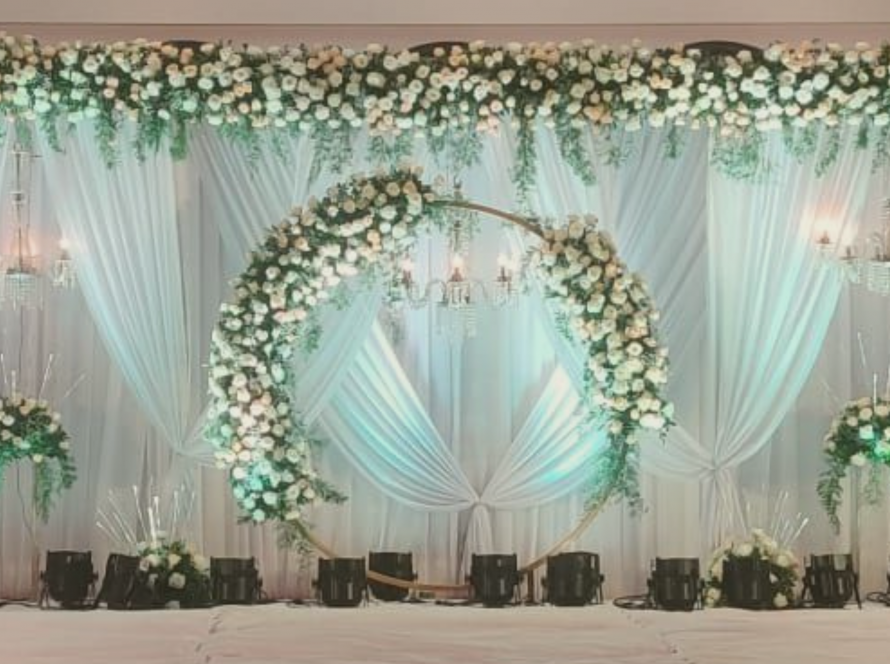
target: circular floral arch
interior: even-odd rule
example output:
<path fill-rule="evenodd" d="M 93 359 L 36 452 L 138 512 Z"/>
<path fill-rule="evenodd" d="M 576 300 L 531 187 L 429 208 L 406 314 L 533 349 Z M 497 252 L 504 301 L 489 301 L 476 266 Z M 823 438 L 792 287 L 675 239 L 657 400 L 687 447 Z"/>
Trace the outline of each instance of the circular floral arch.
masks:
<path fill-rule="evenodd" d="M 664 433 L 671 422 L 672 408 L 661 395 L 667 378 L 667 350 L 658 343 L 654 328 L 659 316 L 641 278 L 627 272 L 608 236 L 596 228 L 594 218 L 571 218 L 565 226 L 545 228 L 530 220 L 471 203 L 440 200 L 414 170 L 403 169 L 383 175 L 354 178 L 332 187 L 323 199 L 293 210 L 288 218 L 273 229 L 251 257 L 249 267 L 236 279 L 233 301 L 223 304 L 211 344 L 210 379 L 211 404 L 207 434 L 215 446 L 218 465 L 228 469 L 235 498 L 249 521 L 273 520 L 285 525 L 285 534 L 308 535 L 304 509 L 318 502 L 340 502 L 346 498 L 315 470 L 311 453 L 316 443 L 292 397 L 292 356 L 300 343 L 318 340 L 312 314 L 348 278 L 372 270 L 386 275 L 445 206 L 464 205 L 501 216 L 542 238 L 528 257 L 548 296 L 556 299 L 564 328 L 582 344 L 585 352 L 585 401 L 592 425 L 605 428 L 610 442 L 591 468 L 590 512 L 616 493 L 637 501 L 635 437 L 642 428 Z"/>

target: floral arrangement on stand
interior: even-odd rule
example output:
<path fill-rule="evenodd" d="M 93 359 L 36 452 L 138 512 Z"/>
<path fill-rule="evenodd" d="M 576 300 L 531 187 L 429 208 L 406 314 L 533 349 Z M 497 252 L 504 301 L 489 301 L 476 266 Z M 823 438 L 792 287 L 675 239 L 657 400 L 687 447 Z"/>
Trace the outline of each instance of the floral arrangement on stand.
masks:
<path fill-rule="evenodd" d="M 209 568 L 208 561 L 183 540 L 168 540 L 167 534 L 162 531 L 155 534 L 157 538 L 149 542 L 143 542 L 138 545 L 137 553 L 140 558 L 139 570 L 145 575 L 146 583 L 156 603 L 170 608 L 207 606 L 211 602 Z"/>
<path fill-rule="evenodd" d="M 337 46 L 237 46 L 215 43 L 181 45 L 140 40 L 126 42 L 41 44 L 29 36 L 0 35 L 0 112 L 14 122 L 36 122 L 55 142 L 62 127 L 85 120 L 95 123 L 97 139 L 109 162 L 114 161 L 123 122 L 137 124 L 136 148 L 142 153 L 158 147 L 167 136 L 176 155 L 186 153 L 189 126 L 199 122 L 217 127 L 228 136 L 254 143 L 263 129 L 309 134 L 319 163 L 339 172 L 352 161 L 353 139 L 359 129 L 369 130 L 371 153 L 395 159 L 411 153 L 414 135 L 424 136 L 434 154 L 451 153 L 471 162 L 481 152 L 479 133 L 496 131 L 505 123 L 515 127 L 517 138 L 515 179 L 521 192 L 534 184 L 536 164 L 535 128 L 539 123 L 554 129 L 562 157 L 586 183 L 596 178 L 582 139 L 588 127 L 604 142 L 609 159 L 621 160 L 626 136 L 645 127 L 667 127 L 665 153 L 674 156 L 681 149 L 685 128 L 714 130 L 716 162 L 729 174 L 747 178 L 760 168 L 764 132 L 783 130 L 788 149 L 797 155 L 817 154 L 817 169 L 835 161 L 845 125 L 851 127 L 857 146 L 874 147 L 881 163 L 890 157 L 890 96 L 887 92 L 890 46 L 775 43 L 764 50 L 742 49 L 732 55 L 679 46 L 653 48 L 638 44 L 611 46 L 594 42 L 490 45 L 481 42 L 430 49 L 395 50 L 374 44 L 360 51 Z M 819 141 L 818 129 L 828 130 L 828 140 Z"/>
<path fill-rule="evenodd" d="M 728 561 L 759 559 L 769 563 L 770 569 L 769 578 L 772 596 L 772 607 L 780 609 L 795 605 L 795 588 L 800 581 L 799 562 L 790 550 L 779 545 L 776 540 L 765 533 L 762 529 L 753 528 L 750 537 L 739 542 L 732 541 L 724 544 L 712 554 L 708 569 L 708 577 L 706 582 L 705 605 L 711 607 L 726 605 L 724 563 Z"/>
<path fill-rule="evenodd" d="M 881 470 L 885 466 L 890 466 L 890 402 L 887 398 L 865 397 L 847 404 L 833 421 L 823 443 L 823 450 L 828 466 L 821 476 L 817 486 L 817 492 L 831 522 L 837 530 L 841 524 L 837 513 L 841 503 L 843 492 L 842 482 L 849 468 L 869 470 L 869 476 L 862 493 L 867 503 L 875 504 L 882 494 Z"/>
<path fill-rule="evenodd" d="M 273 229 L 234 285 L 234 302 L 223 304 L 213 335 L 209 369 L 211 402 L 206 436 L 215 446 L 218 465 L 229 470 L 234 495 L 246 518 L 256 522 L 273 520 L 283 524 L 285 537 L 298 540 L 306 534 L 305 508 L 318 502 L 338 502 L 346 499 L 315 471 L 311 455 L 318 442 L 301 418 L 298 404 L 291 403 L 292 355 L 301 343 L 310 349 L 318 340 L 318 331 L 313 322 L 317 307 L 334 296 L 347 278 L 369 271 L 389 278 L 426 224 L 442 222 L 439 212 L 446 205 L 411 169 L 369 177 L 357 176 L 330 189 L 325 198 L 293 211 L 289 218 Z M 667 378 L 667 352 L 656 340 L 654 326 L 658 316 L 641 279 L 626 272 L 609 237 L 597 230 L 592 219 L 573 218 L 566 227 L 539 231 L 545 242 L 529 257 L 545 280 L 547 293 L 561 303 L 567 328 L 587 347 L 587 405 L 593 419 L 607 427 L 612 444 L 593 472 L 592 504 L 599 504 L 617 491 L 636 500 L 635 434 L 641 429 L 665 432 L 673 412 L 660 393 Z"/>
<path fill-rule="evenodd" d="M 48 519 L 53 502 L 63 491 L 71 486 L 76 478 L 75 466 L 70 454 L 70 443 L 68 435 L 61 426 L 59 413 L 50 410 L 47 402 L 17 395 L 0 398 L 0 483 L 7 467 L 20 460 L 30 460 L 34 467 L 34 502 L 37 514 L 44 522 Z"/>

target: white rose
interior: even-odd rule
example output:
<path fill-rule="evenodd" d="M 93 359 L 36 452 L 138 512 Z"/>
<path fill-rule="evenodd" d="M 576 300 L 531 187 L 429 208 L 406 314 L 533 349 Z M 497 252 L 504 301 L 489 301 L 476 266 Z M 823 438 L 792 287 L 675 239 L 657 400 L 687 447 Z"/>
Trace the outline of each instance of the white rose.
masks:
<path fill-rule="evenodd" d="M 850 459 L 851 464 L 857 467 L 862 467 L 866 465 L 867 460 L 864 454 L 858 453 L 853 455 Z"/>
<path fill-rule="evenodd" d="M 773 600 L 773 603 L 776 608 L 784 608 L 788 606 L 788 601 L 787 597 L 783 594 L 779 593 L 780 594 L 776 594 Z"/>
<path fill-rule="evenodd" d="M 662 416 L 655 413 L 646 413 L 641 417 L 640 422 L 643 427 L 647 429 L 657 430 L 662 428 L 665 424 L 665 420 Z"/>
<path fill-rule="evenodd" d="M 168 564 L 170 568 L 175 567 L 181 560 L 181 556 L 174 553 L 170 553 L 167 557 Z"/>
<path fill-rule="evenodd" d="M 575 239 L 581 239 L 584 235 L 585 230 L 584 223 L 580 220 L 576 219 L 571 222 L 569 226 L 568 233 L 569 237 Z"/>
<path fill-rule="evenodd" d="M 171 588 L 178 589 L 183 589 L 186 583 L 186 578 L 183 574 L 179 573 L 174 573 L 169 576 L 168 580 L 168 584 Z"/>
<path fill-rule="evenodd" d="M 199 554 L 195 554 L 192 559 L 195 567 L 198 571 L 203 573 L 207 570 L 209 566 L 209 562 L 205 557 Z"/>
<path fill-rule="evenodd" d="M 783 554 L 779 554 L 775 559 L 775 564 L 779 567 L 785 568 L 790 567 L 791 561 L 787 555 Z"/>
<path fill-rule="evenodd" d="M 749 557 L 753 552 L 753 546 L 749 543 L 741 543 L 743 544 L 736 545 L 733 549 L 733 554 L 739 557 Z"/>
<path fill-rule="evenodd" d="M 871 408 L 865 408 L 860 411 L 859 416 L 860 421 L 868 421 L 873 417 L 873 412 Z"/>

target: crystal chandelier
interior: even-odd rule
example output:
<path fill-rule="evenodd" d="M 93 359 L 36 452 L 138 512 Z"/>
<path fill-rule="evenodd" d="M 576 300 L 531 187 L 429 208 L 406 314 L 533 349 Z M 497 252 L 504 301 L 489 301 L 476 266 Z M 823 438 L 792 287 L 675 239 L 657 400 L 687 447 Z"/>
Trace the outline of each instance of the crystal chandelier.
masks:
<path fill-rule="evenodd" d="M 447 275 L 422 284 L 414 276 L 415 265 L 410 256 L 405 256 L 390 281 L 386 299 L 391 307 L 397 309 L 406 306 L 417 309 L 431 305 L 435 306 L 439 330 L 452 337 L 474 337 L 477 331 L 476 318 L 478 307 L 502 308 L 514 306 L 518 298 L 522 276 L 519 259 L 501 254 L 498 258 L 497 273 L 494 279 L 488 282 L 469 276 L 466 257 L 469 242 L 478 225 L 477 214 L 468 209 L 453 208 L 448 210 L 450 268 Z M 464 201 L 459 185 L 455 185 L 452 196 L 453 200 Z"/>
<path fill-rule="evenodd" d="M 73 263 L 64 240 L 60 242 L 60 253 L 54 261 L 48 274 L 44 275 L 40 268 L 39 258 L 32 246 L 30 232 L 29 188 L 33 155 L 18 144 L 13 148 L 14 166 L 14 180 L 11 194 L 12 204 L 12 240 L 7 254 L 0 257 L 0 303 L 13 309 L 38 309 L 43 306 L 45 278 L 53 288 L 71 289 L 76 282 Z"/>

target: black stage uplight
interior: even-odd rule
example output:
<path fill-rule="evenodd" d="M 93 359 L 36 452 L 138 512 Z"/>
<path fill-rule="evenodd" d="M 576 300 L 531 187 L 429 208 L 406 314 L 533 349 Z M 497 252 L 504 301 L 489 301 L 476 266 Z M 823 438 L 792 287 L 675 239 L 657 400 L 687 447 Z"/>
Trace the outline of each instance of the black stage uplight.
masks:
<path fill-rule="evenodd" d="M 732 607 L 750 609 L 770 609 L 773 605 L 773 594 L 770 576 L 772 570 L 771 563 L 755 555 L 743 558 L 732 558 L 723 561 L 723 591 L 727 604 Z"/>
<path fill-rule="evenodd" d="M 366 599 L 367 587 L 365 558 L 334 558 L 330 559 L 318 558 L 318 578 L 315 582 L 318 599 L 324 604 L 331 607 L 354 607 L 359 605 L 362 599 Z"/>
<path fill-rule="evenodd" d="M 39 605 L 44 608 L 49 607 L 52 600 L 65 609 L 82 609 L 88 607 L 88 599 L 97 577 L 93 570 L 90 551 L 48 551 L 46 555 L 46 570 L 40 573 L 41 584 Z"/>
<path fill-rule="evenodd" d="M 516 554 L 486 554 L 482 555 L 472 554 L 471 573 L 466 579 L 471 583 L 474 601 L 480 602 L 487 607 L 501 607 L 518 599 L 519 581 L 517 558 Z"/>
<path fill-rule="evenodd" d="M 257 567 L 255 558 L 218 558 L 212 557 L 210 561 L 211 589 L 212 601 L 217 604 L 253 604 L 259 601 L 260 597 L 262 584 Z"/>
<path fill-rule="evenodd" d="M 108 556 L 106 564 L 104 577 L 95 604 L 105 603 L 108 609 L 126 609 L 133 608 L 133 602 L 139 580 L 139 568 L 140 558 L 135 556 L 113 553 Z"/>
<path fill-rule="evenodd" d="M 809 563 L 805 568 L 803 598 L 805 602 L 808 594 L 816 607 L 825 608 L 842 608 L 855 596 L 857 604 L 861 609 L 861 601 L 859 591 L 859 578 L 853 567 L 853 559 L 851 554 L 826 554 L 822 555 L 811 555 Z"/>
<path fill-rule="evenodd" d="M 603 599 L 602 585 L 605 577 L 600 573 L 600 563 L 599 554 L 580 551 L 563 553 L 547 558 L 547 576 L 544 582 L 546 590 L 546 601 L 557 606 L 581 606 L 592 603 L 602 603 Z"/>
<path fill-rule="evenodd" d="M 702 606 L 702 597 L 703 587 L 700 577 L 700 567 L 698 558 L 656 558 L 651 572 L 652 576 L 649 580 L 649 602 L 658 609 L 670 611 L 689 611 Z"/>
<path fill-rule="evenodd" d="M 414 571 L 412 553 L 394 552 L 369 552 L 369 570 L 402 580 L 411 582 L 416 580 L 417 576 Z M 382 601 L 391 602 L 405 600 L 409 593 L 408 589 L 391 585 L 377 581 L 371 580 L 369 585 L 374 597 Z"/>

